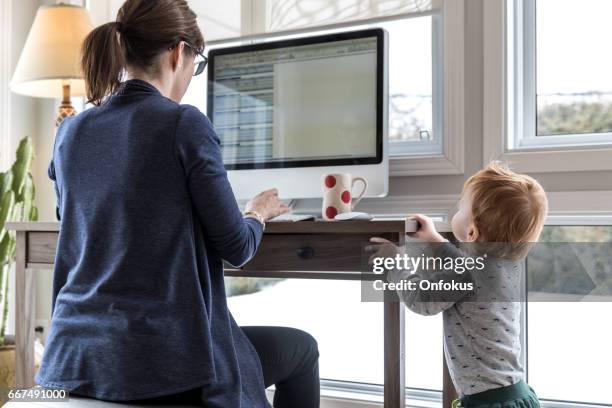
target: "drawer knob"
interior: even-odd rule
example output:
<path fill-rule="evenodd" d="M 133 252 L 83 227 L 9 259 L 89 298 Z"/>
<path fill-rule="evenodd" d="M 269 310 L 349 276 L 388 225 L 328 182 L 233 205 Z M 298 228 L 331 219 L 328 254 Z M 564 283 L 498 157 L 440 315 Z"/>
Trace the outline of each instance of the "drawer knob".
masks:
<path fill-rule="evenodd" d="M 313 257 L 314 257 L 314 251 L 313 247 L 305 246 L 303 247 L 298 248 L 297 252 L 297 256 L 300 258 L 305 259 L 309 259 Z"/>

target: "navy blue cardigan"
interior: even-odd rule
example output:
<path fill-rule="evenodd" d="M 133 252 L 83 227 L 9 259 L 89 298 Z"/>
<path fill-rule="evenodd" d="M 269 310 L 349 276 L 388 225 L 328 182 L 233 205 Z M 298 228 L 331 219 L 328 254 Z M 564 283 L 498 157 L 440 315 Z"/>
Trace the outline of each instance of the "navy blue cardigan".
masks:
<path fill-rule="evenodd" d="M 260 361 L 252 344 L 237 325 L 227 307 L 223 276 L 223 259 L 236 266 L 244 265 L 254 254 L 262 237 L 262 226 L 257 220 L 243 217 L 237 205 L 222 162 L 219 140 L 206 116 L 193 106 L 178 104 L 163 96 L 153 85 L 141 80 L 130 80 L 102 106 L 87 110 L 63 123 L 57 133 L 49 175 L 55 182 L 61 224 L 54 272 L 52 321 L 42 365 L 35 381 L 44 387 L 61 387 L 78 394 L 116 401 L 154 397 L 202 387 L 202 397 L 206 407 L 267 407 Z"/>

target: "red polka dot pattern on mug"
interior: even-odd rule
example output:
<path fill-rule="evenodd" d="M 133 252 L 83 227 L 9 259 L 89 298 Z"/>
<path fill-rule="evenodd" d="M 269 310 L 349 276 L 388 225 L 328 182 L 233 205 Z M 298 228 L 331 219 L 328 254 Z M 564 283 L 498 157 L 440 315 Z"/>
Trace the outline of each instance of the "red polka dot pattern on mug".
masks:
<path fill-rule="evenodd" d="M 362 177 L 354 177 L 349 173 L 335 173 L 333 174 L 321 174 L 322 200 L 321 213 L 324 220 L 334 220 L 336 215 L 352 211 L 354 207 L 359 201 L 364 194 L 368 183 Z M 363 188 L 359 194 L 355 196 L 352 189 L 355 181 L 361 181 L 363 184 Z"/>
<path fill-rule="evenodd" d="M 327 188 L 333 188 L 336 184 L 336 178 L 332 175 L 330 175 L 325 178 L 325 184 Z"/>
<path fill-rule="evenodd" d="M 338 213 L 337 209 L 334 207 L 333 206 L 329 206 L 326 210 L 326 216 L 330 219 L 334 219 L 334 218 Z"/>
<path fill-rule="evenodd" d="M 349 191 L 345 190 L 341 195 L 341 200 L 345 203 L 350 203 L 351 199 L 351 195 Z"/>

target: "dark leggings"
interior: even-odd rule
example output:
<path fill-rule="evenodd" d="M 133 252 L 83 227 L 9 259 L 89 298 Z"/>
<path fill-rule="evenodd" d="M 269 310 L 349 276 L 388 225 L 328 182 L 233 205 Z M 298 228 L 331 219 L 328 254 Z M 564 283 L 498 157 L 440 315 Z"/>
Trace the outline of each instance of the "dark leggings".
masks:
<path fill-rule="evenodd" d="M 275 385 L 274 408 L 318 408 L 320 396 L 319 371 L 318 360 L 319 355 L 316 341 L 310 334 L 294 328 L 269 326 L 243 326 L 242 329 L 256 349 L 262 365 L 265 386 Z"/>
<path fill-rule="evenodd" d="M 275 385 L 273 408 L 318 408 L 320 396 L 318 359 L 319 355 L 316 341 L 310 334 L 294 328 L 270 326 L 243 326 L 242 329 L 255 348 L 259 356 L 262 365 L 265 387 Z M 195 404 L 199 399 L 199 388 L 177 394 L 129 402 L 148 405 L 148 404 Z"/>

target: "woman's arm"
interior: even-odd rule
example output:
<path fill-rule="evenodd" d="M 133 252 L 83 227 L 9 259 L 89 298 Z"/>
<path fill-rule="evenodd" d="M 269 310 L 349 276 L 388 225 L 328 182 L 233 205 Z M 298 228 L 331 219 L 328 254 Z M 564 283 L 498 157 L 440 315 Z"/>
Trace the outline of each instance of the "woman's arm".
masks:
<path fill-rule="evenodd" d="M 237 267 L 244 265 L 254 256 L 262 236 L 263 226 L 257 219 L 243 216 L 239 209 L 224 167 L 220 147 L 220 141 L 208 119 L 197 108 L 183 104 L 177 124 L 174 143 L 177 159 L 183 169 L 191 199 L 204 230 L 205 237 L 222 259 Z"/>
<path fill-rule="evenodd" d="M 56 195 L 56 217 L 59 222 L 61 219 L 60 206 L 61 208 L 61 196 L 56 177 L 55 164 L 54 160 L 57 141 L 62 135 L 65 130 L 69 125 L 74 118 L 75 117 L 66 117 L 62 122 L 58 128 L 54 142 L 52 153 L 52 157 L 48 166 L 47 172 L 48 176 L 53 182 Z"/>
<path fill-rule="evenodd" d="M 60 204 L 60 198 L 59 191 L 57 185 L 56 179 L 55 170 L 53 159 L 51 159 L 51 160 L 48 167 L 48 176 L 53 182 L 56 195 L 56 217 L 58 221 L 61 220 L 60 212 L 59 208 Z"/>

